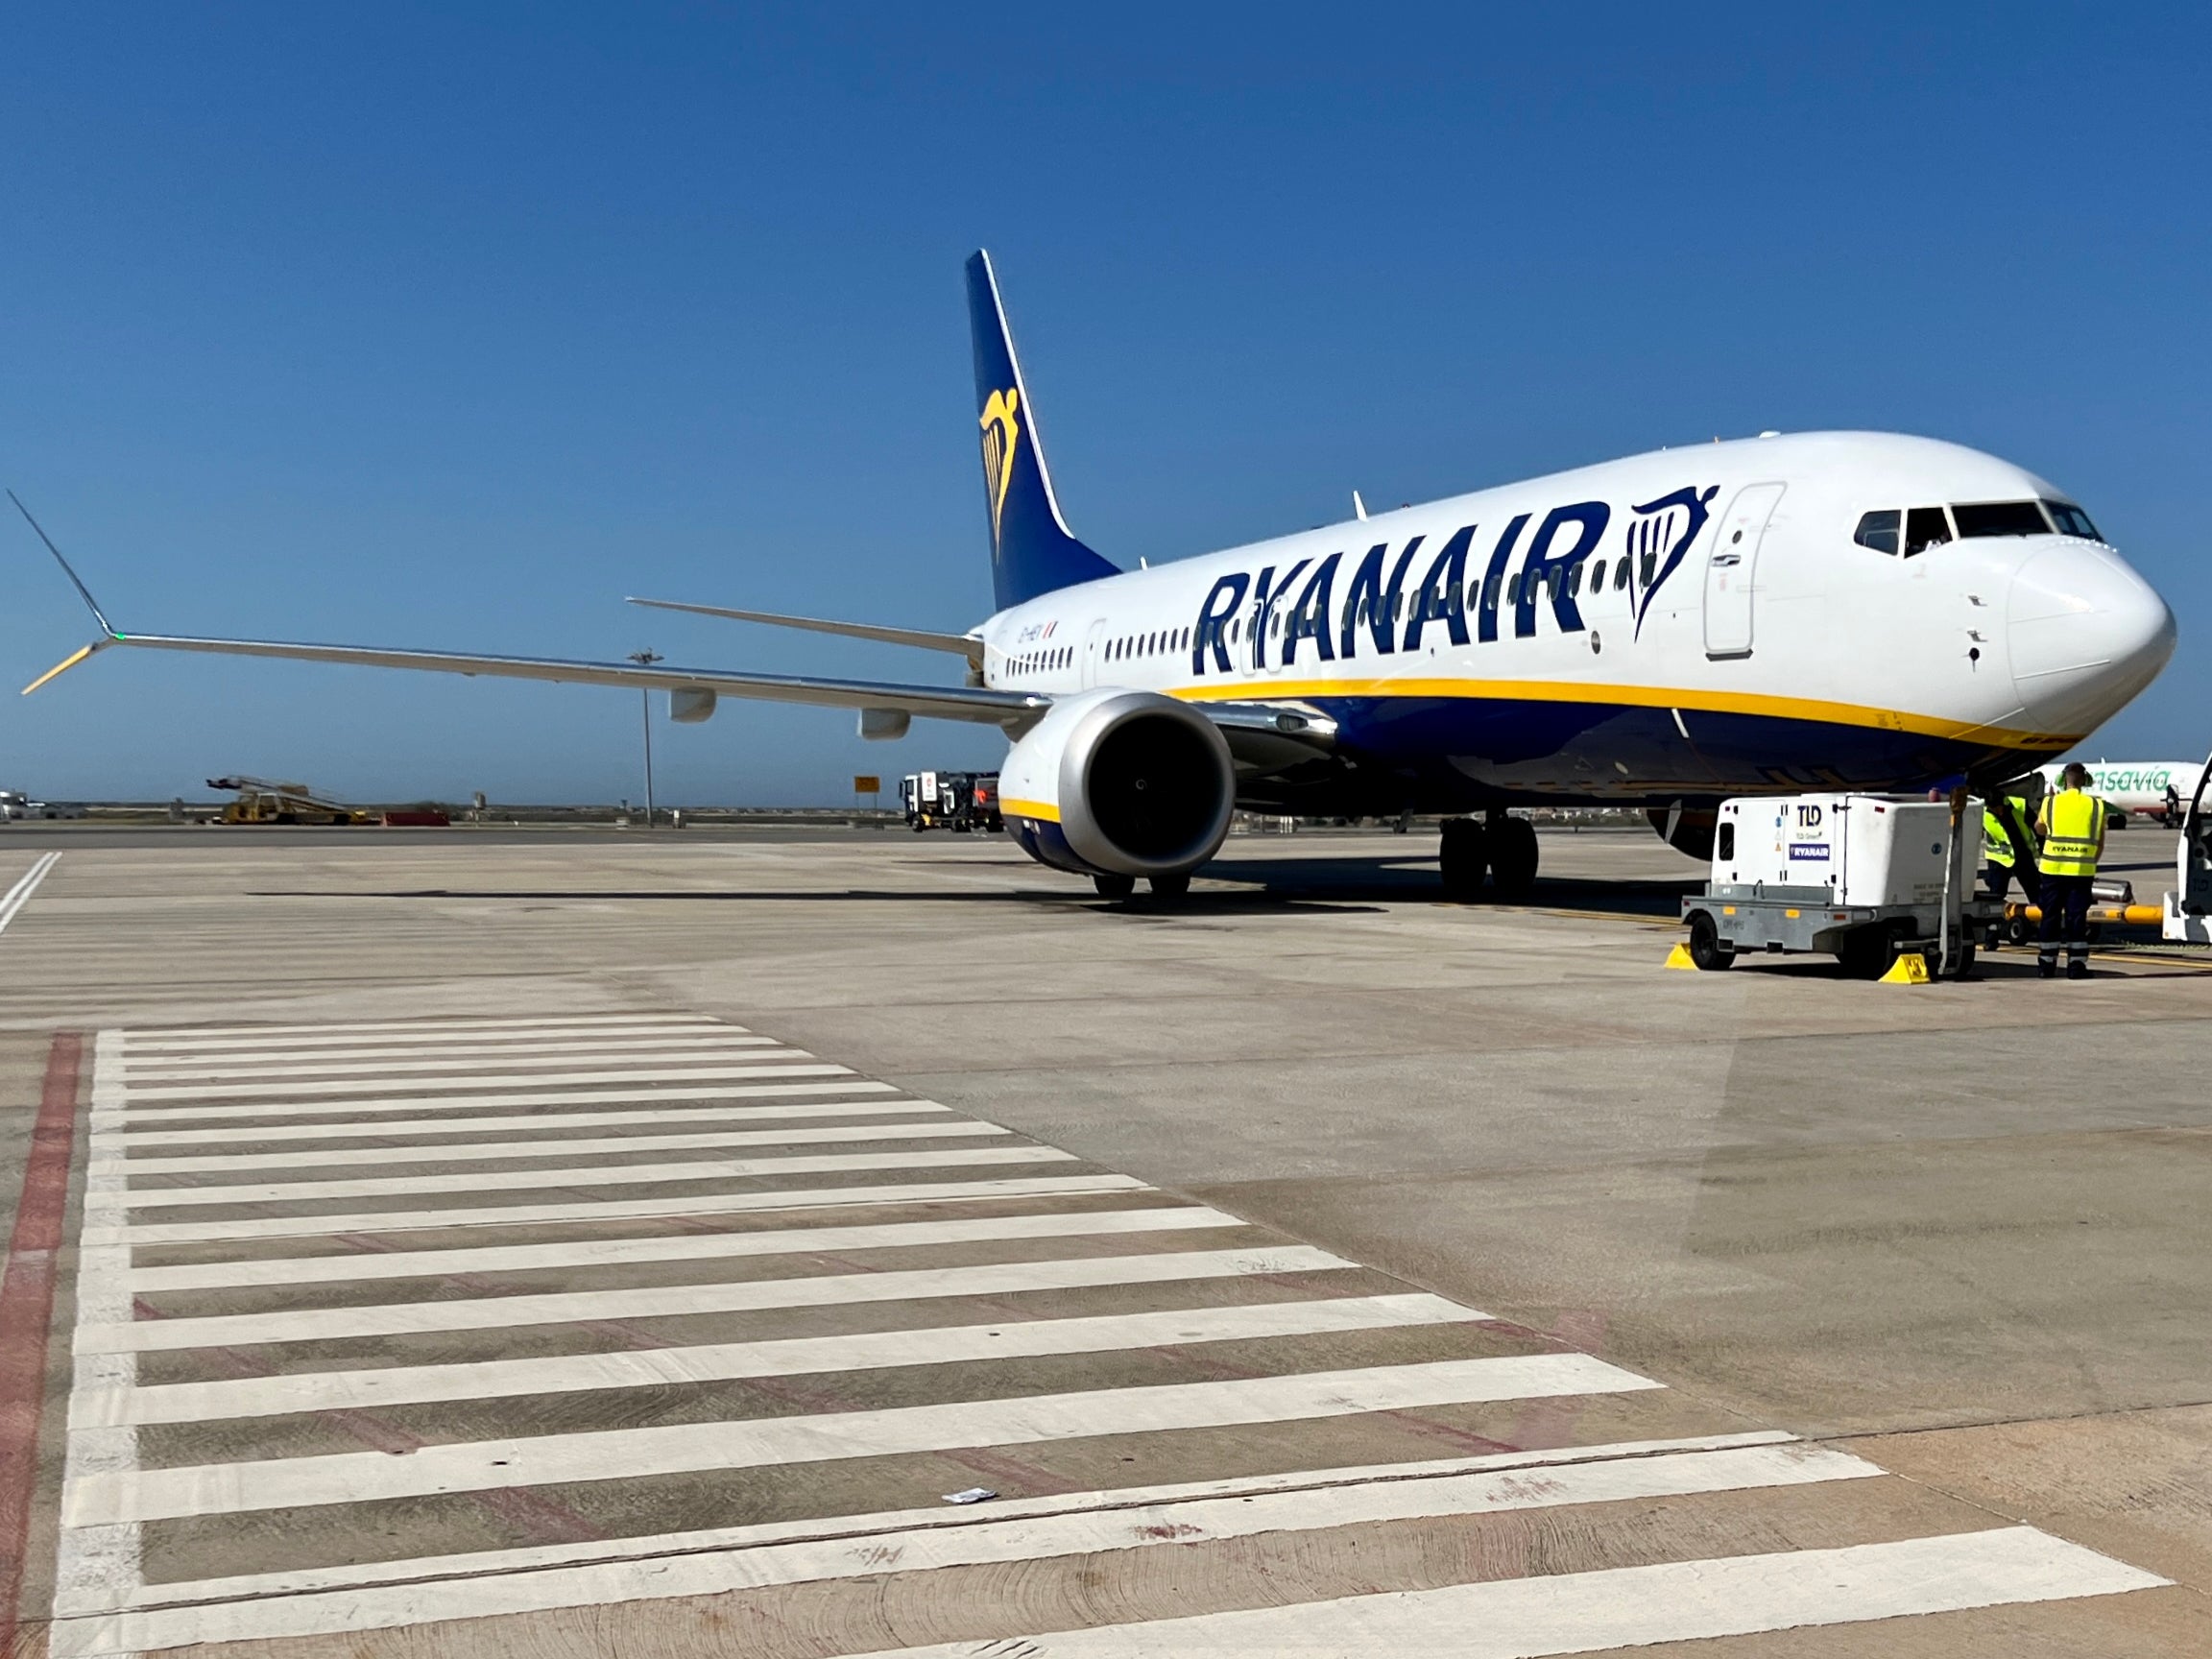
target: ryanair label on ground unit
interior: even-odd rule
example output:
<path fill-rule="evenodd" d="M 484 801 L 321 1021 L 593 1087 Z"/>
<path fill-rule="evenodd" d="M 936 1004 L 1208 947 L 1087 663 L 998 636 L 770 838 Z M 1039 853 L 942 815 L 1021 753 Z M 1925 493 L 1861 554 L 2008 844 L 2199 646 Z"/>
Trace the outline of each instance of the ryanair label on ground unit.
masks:
<path fill-rule="evenodd" d="M 1192 632 L 1192 674 L 1235 672 L 1240 659 L 1254 668 L 1293 666 L 1304 649 L 1313 661 L 1333 661 L 1415 651 L 1439 631 L 1455 646 L 1496 641 L 1508 613 L 1514 637 L 1535 636 L 1540 607 L 1548 607 L 1559 633 L 1585 630 L 1578 603 L 1585 564 L 1597 553 L 1614 514 L 1608 502 L 1592 499 L 1552 508 L 1538 523 L 1517 572 L 1506 574 L 1534 515 L 1517 514 L 1481 548 L 1481 525 L 1465 525 L 1424 556 L 1425 536 L 1414 536 L 1400 549 L 1380 541 L 1356 558 L 1346 552 L 1221 575 L 1204 597 Z M 1635 587 L 1636 630 L 1704 528 L 1719 486 L 1690 486 L 1632 508 L 1616 585 Z"/>

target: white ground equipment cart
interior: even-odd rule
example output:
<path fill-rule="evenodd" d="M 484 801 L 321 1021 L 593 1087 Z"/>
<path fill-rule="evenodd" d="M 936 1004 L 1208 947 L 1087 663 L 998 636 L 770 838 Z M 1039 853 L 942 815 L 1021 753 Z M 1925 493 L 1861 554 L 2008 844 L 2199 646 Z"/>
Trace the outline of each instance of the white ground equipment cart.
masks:
<path fill-rule="evenodd" d="M 1920 951 L 1931 973 L 1960 976 L 1973 965 L 1975 935 L 1998 915 L 1998 905 L 1972 898 L 1981 854 L 1981 803 L 1960 793 L 1948 802 L 1887 795 L 1838 793 L 1728 799 L 1719 808 L 1710 878 L 1703 893 L 1682 900 L 1691 960 L 1700 971 L 1726 969 L 1743 953 L 1827 952 L 1836 955 L 1849 974 L 1872 979 L 1886 973 L 1902 950 Z"/>
<path fill-rule="evenodd" d="M 2208 756 L 2206 765 L 2181 823 L 2176 858 L 2176 887 L 2163 895 L 2162 940 L 2173 943 L 2212 944 L 2212 814 L 2207 814 L 2206 784 L 2212 781 L 2212 756 Z"/>

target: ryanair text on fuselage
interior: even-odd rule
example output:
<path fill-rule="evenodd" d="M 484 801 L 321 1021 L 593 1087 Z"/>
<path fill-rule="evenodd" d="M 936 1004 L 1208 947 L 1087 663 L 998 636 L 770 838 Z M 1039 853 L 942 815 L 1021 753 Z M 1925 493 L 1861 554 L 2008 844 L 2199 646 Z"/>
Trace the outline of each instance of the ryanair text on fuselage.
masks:
<path fill-rule="evenodd" d="M 1341 608 L 1334 598 L 1348 552 L 1219 576 L 1202 602 L 1192 633 L 1191 673 L 1235 673 L 1234 648 L 1256 669 L 1266 668 L 1271 645 L 1277 667 L 1293 665 L 1305 640 L 1318 661 L 1415 651 L 1431 627 L 1441 628 L 1455 646 L 1499 639 L 1503 610 L 1510 608 L 1515 637 L 1533 637 L 1545 604 L 1562 634 L 1586 629 L 1577 604 L 1583 565 L 1598 550 L 1613 515 L 1608 502 L 1586 499 L 1547 512 L 1529 541 L 1522 570 L 1509 580 L 1506 573 L 1533 514 L 1516 514 L 1489 543 L 1486 561 L 1471 582 L 1469 572 L 1481 526 L 1464 525 L 1431 553 L 1408 595 L 1407 584 L 1428 539 L 1415 535 L 1395 555 L 1389 542 L 1372 544 L 1345 576 Z M 1636 520 L 1627 533 L 1632 557 L 1620 567 L 1623 586 L 1637 564 L 1636 628 L 1706 523 L 1718 486 L 1688 486 L 1632 508 Z"/>

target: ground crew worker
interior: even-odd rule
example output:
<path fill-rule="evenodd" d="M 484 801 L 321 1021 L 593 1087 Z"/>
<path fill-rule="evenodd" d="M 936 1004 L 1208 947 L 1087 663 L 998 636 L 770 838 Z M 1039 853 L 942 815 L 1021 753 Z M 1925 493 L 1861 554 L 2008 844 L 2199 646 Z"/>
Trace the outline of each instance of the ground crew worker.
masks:
<path fill-rule="evenodd" d="M 1987 878 L 1991 898 L 2002 903 L 2006 899 L 2010 881 L 2017 875 L 2025 897 L 2034 892 L 2037 867 L 2036 852 L 2028 805 L 2025 797 L 2011 796 L 1985 803 L 1984 818 L 1984 856 L 1989 867 Z"/>
<path fill-rule="evenodd" d="M 2066 949 L 2068 978 L 2087 978 L 2087 909 L 2105 833 L 2106 807 L 2102 799 L 2089 791 L 2090 774 L 2078 762 L 2064 768 L 2059 791 L 2046 796 L 2035 826 L 2043 840 L 2039 857 L 2041 920 L 2039 935 L 2038 973 L 2044 978 L 2056 976 L 2061 939 Z"/>

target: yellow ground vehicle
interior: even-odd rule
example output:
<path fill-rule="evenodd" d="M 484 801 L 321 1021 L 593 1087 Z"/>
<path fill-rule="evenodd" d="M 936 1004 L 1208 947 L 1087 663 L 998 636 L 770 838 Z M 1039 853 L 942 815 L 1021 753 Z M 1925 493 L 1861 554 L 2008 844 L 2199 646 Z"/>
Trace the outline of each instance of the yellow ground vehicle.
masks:
<path fill-rule="evenodd" d="M 364 826 L 377 822 L 374 815 L 317 797 L 306 785 L 295 782 L 280 782 L 242 776 L 207 781 L 209 788 L 235 791 L 238 798 L 221 809 L 217 822 L 234 825 L 279 825 L 311 824 Z"/>

